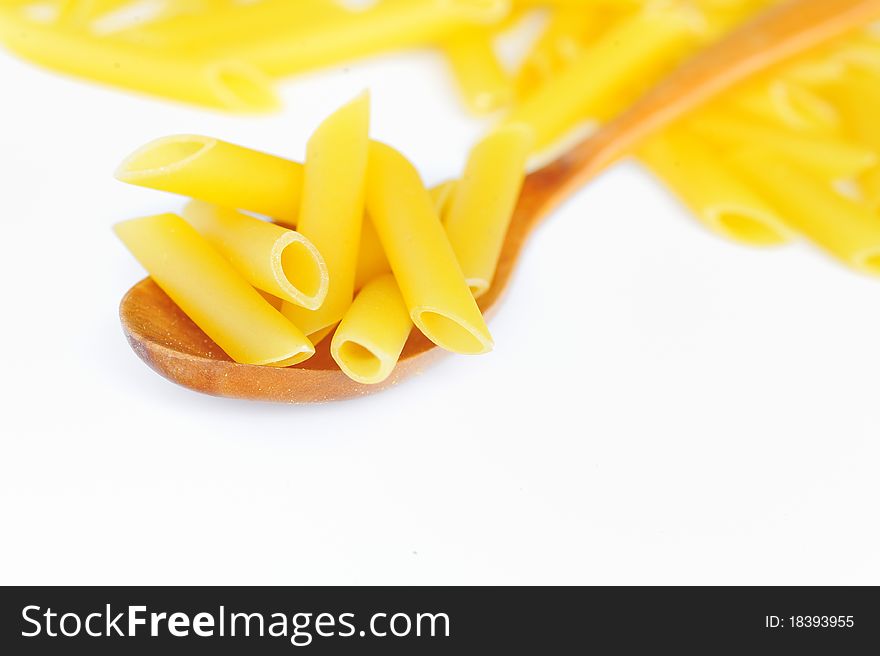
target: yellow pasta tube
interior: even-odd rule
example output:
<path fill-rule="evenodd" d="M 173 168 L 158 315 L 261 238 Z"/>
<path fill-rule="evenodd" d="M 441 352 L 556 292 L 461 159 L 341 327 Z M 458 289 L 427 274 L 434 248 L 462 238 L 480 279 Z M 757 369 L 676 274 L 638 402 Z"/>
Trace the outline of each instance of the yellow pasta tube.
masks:
<path fill-rule="evenodd" d="M 445 220 L 447 210 L 456 190 L 457 185 L 457 181 L 453 180 L 449 180 L 432 187 L 429 191 L 433 205 L 442 221 Z"/>
<path fill-rule="evenodd" d="M 800 56 L 791 62 L 772 71 L 771 75 L 776 78 L 799 85 L 803 88 L 814 90 L 818 89 L 841 78 L 844 74 L 846 69 L 845 57 L 841 57 L 841 50 L 843 46 L 839 40 L 829 45 L 812 51 L 805 55 Z M 851 42 L 849 36 L 845 43 Z"/>
<path fill-rule="evenodd" d="M 179 58 L 114 39 L 96 38 L 92 35 L 25 20 L 6 10 L 0 10 L 0 41 L 17 54 L 33 62 L 60 72 L 135 91 L 219 109 L 241 112 L 263 112 L 278 109 L 279 101 L 265 75 L 254 67 L 235 61 L 214 61 L 201 58 Z"/>
<path fill-rule="evenodd" d="M 607 8 L 624 9 L 642 7 L 648 0 L 514 0 L 515 6 L 523 8 L 535 8 L 540 7 L 544 8 L 559 9 L 575 8 L 579 9 L 600 7 Z"/>
<path fill-rule="evenodd" d="M 282 312 L 309 335 L 338 322 L 352 302 L 363 219 L 369 138 L 370 103 L 368 93 L 361 96 L 332 115 L 319 127 L 308 143 L 301 214 L 297 229 L 316 246 L 325 259 L 329 274 L 329 289 L 323 305 L 317 310 L 309 310 L 286 303 Z"/>
<path fill-rule="evenodd" d="M 62 0 L 59 7 L 59 16 L 61 20 L 76 23 L 83 23 L 101 15 L 114 10 L 131 2 L 131 0 Z"/>
<path fill-rule="evenodd" d="M 791 163 L 769 160 L 761 153 L 748 151 L 734 158 L 734 162 L 744 176 L 777 210 L 792 230 L 802 234 L 815 244 L 851 266 L 866 273 L 880 276 L 880 222 L 869 208 L 837 193 L 830 184 Z"/>
<path fill-rule="evenodd" d="M 390 271 L 390 265 L 386 256 L 377 232 L 370 218 L 366 215 L 363 221 L 356 273 L 355 290 L 359 290 L 372 280 Z"/>
<path fill-rule="evenodd" d="M 392 270 L 389 263 L 376 230 L 368 216 L 365 216 L 362 229 L 356 274 L 355 291 L 360 290 L 369 282 Z M 447 181 L 432 188 L 429 193 L 433 204 L 438 214 L 442 219 L 456 185 L 455 181 Z"/>
<path fill-rule="evenodd" d="M 331 343 L 331 355 L 346 375 L 358 382 L 365 384 L 377 384 L 386 380 L 394 370 L 413 326 L 407 307 L 393 275 L 386 274 L 368 283 L 355 299 L 339 326 Z"/>
<path fill-rule="evenodd" d="M 116 171 L 117 179 L 132 184 L 188 196 L 224 207 L 253 211 L 293 224 L 297 218 L 303 183 L 303 165 L 277 157 L 207 137 L 192 135 L 180 135 L 162 138 L 145 145 L 127 158 Z"/>
<path fill-rule="evenodd" d="M 876 167 L 862 176 L 861 183 L 861 187 L 865 198 L 870 207 L 880 212 L 880 167 Z"/>
<path fill-rule="evenodd" d="M 413 321 L 428 338 L 443 349 L 465 354 L 481 354 L 493 349 L 493 340 L 457 262 L 456 257 L 418 173 L 406 158 L 389 146 L 374 141 L 371 145 L 367 191 L 367 206 Z"/>
<path fill-rule="evenodd" d="M 329 19 L 297 26 L 291 26 L 290 30 L 266 36 L 255 34 L 253 38 L 232 40 L 217 44 L 211 51 L 215 55 L 247 61 L 271 75 L 288 75 L 382 52 L 413 47 L 438 44 L 471 27 L 492 24 L 504 18 L 509 10 L 509 0 L 384 0 L 362 11 L 354 11 Z"/>
<path fill-rule="evenodd" d="M 707 30 L 706 39 L 711 40 L 718 38 L 754 15 L 776 0 L 760 0 L 748 2 L 733 0 L 698 0 L 697 4 L 705 17 Z"/>
<path fill-rule="evenodd" d="M 338 324 L 333 324 L 322 329 L 314 333 L 308 335 L 309 340 L 316 346 L 322 342 L 333 333 L 336 328 Z"/>
<path fill-rule="evenodd" d="M 325 261 L 315 246 L 300 233 L 232 210 L 218 207 L 199 201 L 192 201 L 184 209 L 183 217 L 223 255 L 250 284 L 281 299 L 312 310 L 317 309 L 325 300 L 329 284 L 329 277 Z"/>
<path fill-rule="evenodd" d="M 857 38 L 850 39 L 830 57 L 833 61 L 846 67 L 850 67 L 867 72 L 880 73 L 880 40 L 869 35 L 863 35 Z"/>
<path fill-rule="evenodd" d="M 181 47 L 190 52 L 212 47 L 218 44 L 252 38 L 260 38 L 310 27 L 317 22 L 342 18 L 349 14 L 340 4 L 331 0 L 261 0 L 257 2 L 241 3 L 231 2 L 207 12 L 175 14 L 147 25 L 128 30 L 124 34 L 140 42 L 150 43 L 160 47 Z"/>
<path fill-rule="evenodd" d="M 512 80 L 495 54 L 489 33 L 476 32 L 448 42 L 444 47 L 446 56 L 459 87 L 462 96 L 468 109 L 477 114 L 489 113 L 509 104 L 513 96 Z"/>
<path fill-rule="evenodd" d="M 838 113 L 832 104 L 804 85 L 789 80 L 777 79 L 765 85 L 748 89 L 736 94 L 731 98 L 734 105 L 756 115 L 772 120 L 780 120 L 790 128 L 808 131 L 829 133 L 837 130 L 841 121 Z"/>
<path fill-rule="evenodd" d="M 280 312 L 281 308 L 283 304 L 283 300 L 261 290 L 257 289 L 259 293 L 272 307 Z M 314 340 L 312 343 L 315 344 Z"/>
<path fill-rule="evenodd" d="M 730 147 L 737 147 L 743 144 L 752 144 L 764 150 L 786 158 L 829 178 L 849 178 L 856 177 L 876 164 L 878 160 L 877 152 L 869 147 L 836 135 L 806 134 L 793 131 L 779 121 L 774 122 L 740 117 L 723 112 L 697 116 L 690 124 L 693 130 L 715 142 Z"/>
<path fill-rule="evenodd" d="M 617 17 L 593 1 L 583 6 L 573 3 L 569 6 L 563 6 L 552 13 L 549 21 L 540 36 L 524 59 L 516 76 L 515 87 L 519 98 L 526 98 L 548 79 L 578 57 L 587 46 L 588 40 L 594 39 L 600 32 L 609 28 Z"/>
<path fill-rule="evenodd" d="M 514 124 L 496 130 L 477 144 L 470 153 L 464 173 L 457 185 L 445 221 L 446 231 L 468 285 L 476 299 L 487 291 L 491 286 L 507 231 L 523 184 L 527 159 L 532 146 L 533 135 L 529 127 Z"/>
<path fill-rule="evenodd" d="M 534 128 L 537 148 L 541 150 L 551 145 L 580 123 L 592 118 L 604 118 L 616 112 L 632 92 L 648 84 L 656 75 L 658 67 L 662 70 L 678 57 L 694 41 L 697 30 L 694 13 L 685 7 L 676 7 L 666 10 L 646 10 L 628 18 L 605 34 L 566 68 L 540 88 L 509 115 L 507 122 L 524 124 Z"/>
<path fill-rule="evenodd" d="M 877 110 L 880 105 L 880 75 L 873 75 L 863 70 L 853 69 L 846 72 L 846 76 L 830 89 L 835 106 L 843 117 L 842 125 L 850 136 L 876 149 L 880 149 L 880 122 Z"/>
<path fill-rule="evenodd" d="M 72 24 L 83 24 L 96 19 L 100 19 L 119 10 L 125 10 L 131 5 L 144 4 L 136 0 L 62 0 L 59 4 L 59 17 L 61 21 L 68 22 Z M 192 14 L 196 13 L 206 17 L 205 12 L 227 4 L 227 0 L 165 0 L 155 9 L 163 15 Z"/>
<path fill-rule="evenodd" d="M 247 283 L 221 255 L 184 220 L 174 215 L 166 214 L 123 222 L 115 227 L 115 232 L 157 284 L 206 334 L 237 363 L 283 367 L 301 362 L 314 355 L 314 347 L 302 333 L 276 310 L 252 287 Z"/>
<path fill-rule="evenodd" d="M 787 70 L 786 77 L 792 82 L 806 88 L 825 85 L 841 78 L 845 73 L 846 67 L 842 62 L 828 57 L 820 57 L 815 59 L 798 62 Z"/>
<path fill-rule="evenodd" d="M 733 240 L 755 246 L 774 246 L 788 241 L 791 233 L 773 208 L 725 163 L 721 161 L 717 153 L 702 140 L 677 128 L 654 138 L 645 143 L 639 152 L 639 157 L 702 222 L 713 231 Z"/>

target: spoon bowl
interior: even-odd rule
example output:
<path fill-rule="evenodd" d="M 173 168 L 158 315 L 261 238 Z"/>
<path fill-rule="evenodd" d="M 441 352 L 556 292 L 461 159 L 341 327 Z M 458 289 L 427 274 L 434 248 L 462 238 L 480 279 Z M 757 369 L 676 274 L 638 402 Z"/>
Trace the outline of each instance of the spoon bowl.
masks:
<path fill-rule="evenodd" d="M 489 317 L 496 310 L 512 276 L 520 254 L 532 230 L 567 196 L 632 150 L 641 140 L 756 73 L 880 17 L 880 0 L 794 0 L 773 9 L 696 56 L 619 117 L 555 161 L 527 177 L 507 235 L 492 288 L 478 300 L 481 308 Z M 235 363 L 207 337 L 149 277 L 135 285 L 121 301 L 120 316 L 126 337 L 136 354 L 155 371 L 172 381 L 199 392 L 226 397 L 289 403 L 317 403 L 362 396 L 384 390 L 425 369 L 442 351 L 415 329 L 392 376 L 380 385 L 363 385 L 348 378 L 330 357 L 328 337 L 318 345 L 315 357 L 293 368 L 273 368 Z"/>

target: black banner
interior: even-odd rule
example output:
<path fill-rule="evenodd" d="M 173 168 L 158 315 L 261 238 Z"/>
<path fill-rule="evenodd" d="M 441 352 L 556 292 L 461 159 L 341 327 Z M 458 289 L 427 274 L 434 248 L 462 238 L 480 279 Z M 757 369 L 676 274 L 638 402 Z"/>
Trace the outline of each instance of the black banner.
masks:
<path fill-rule="evenodd" d="M 656 646 L 648 653 L 715 653 L 733 648 L 748 649 L 750 653 L 815 653 L 838 654 L 876 653 L 880 646 L 880 595 L 876 588 L 122 588 L 3 588 L 0 609 L 0 654 L 191 654 L 195 653 L 274 654 L 458 654 L 483 653 L 566 654 L 601 649 L 603 653 L 644 653 L 646 644 Z"/>

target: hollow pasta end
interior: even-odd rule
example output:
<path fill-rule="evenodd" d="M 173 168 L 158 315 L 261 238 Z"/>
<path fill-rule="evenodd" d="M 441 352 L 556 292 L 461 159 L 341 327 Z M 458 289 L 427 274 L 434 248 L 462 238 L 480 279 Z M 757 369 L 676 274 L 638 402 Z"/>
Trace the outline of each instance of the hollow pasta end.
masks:
<path fill-rule="evenodd" d="M 875 276 L 880 276 L 880 249 L 873 249 L 858 254 L 855 259 L 856 261 L 856 265 L 866 273 Z"/>
<path fill-rule="evenodd" d="M 169 174 L 184 168 L 213 148 L 216 143 L 216 139 L 195 135 L 176 135 L 158 139 L 143 146 L 127 157 L 116 170 L 115 177 L 121 181 L 137 183 L 142 180 Z"/>
<path fill-rule="evenodd" d="M 365 345 L 352 340 L 343 339 L 338 341 L 334 340 L 331 346 L 331 353 L 333 358 L 347 376 L 360 383 L 369 385 L 383 382 L 391 374 L 393 367 L 387 365 L 386 360 Z"/>
<path fill-rule="evenodd" d="M 226 109 L 248 113 L 268 112 L 278 110 L 281 106 L 281 102 L 274 90 L 271 79 L 260 71 L 240 63 L 225 63 L 218 66 L 209 72 L 211 85 L 221 106 Z"/>
<path fill-rule="evenodd" d="M 299 233 L 292 231 L 286 233 L 276 242 L 272 256 L 272 266 L 275 278 L 280 287 L 288 293 L 288 301 L 310 310 L 317 310 L 325 302 L 329 289 L 329 273 L 325 260 L 312 242 Z"/>
<path fill-rule="evenodd" d="M 417 327 L 433 342 L 440 347 L 452 352 L 468 355 L 477 355 L 487 353 L 494 348 L 494 344 L 488 332 L 482 332 L 477 328 L 457 318 L 436 310 L 428 308 L 415 308 L 412 312 L 412 318 Z"/>
<path fill-rule="evenodd" d="M 787 231 L 781 223 L 773 217 L 750 208 L 738 207 L 719 207 L 710 212 L 710 220 L 720 232 L 734 240 L 754 246 L 774 246 L 787 243 L 790 239 Z"/>
<path fill-rule="evenodd" d="M 294 352 L 288 356 L 277 361 L 271 362 L 257 363 L 261 366 L 269 366 L 279 368 L 284 368 L 303 363 L 315 355 L 315 349 L 309 342 L 309 344 Z"/>

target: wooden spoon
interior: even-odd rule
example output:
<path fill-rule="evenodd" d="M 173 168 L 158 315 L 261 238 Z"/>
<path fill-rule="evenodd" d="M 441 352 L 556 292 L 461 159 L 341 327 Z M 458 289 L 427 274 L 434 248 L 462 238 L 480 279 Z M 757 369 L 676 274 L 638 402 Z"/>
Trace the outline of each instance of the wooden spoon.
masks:
<path fill-rule="evenodd" d="M 548 166 L 528 176 L 505 243 L 493 288 L 479 300 L 483 312 L 492 313 L 507 286 L 523 245 L 538 222 L 573 191 L 625 155 L 645 137 L 759 71 L 880 17 L 880 0 L 796 0 L 780 5 L 696 56 L 628 110 L 591 137 Z M 233 363 L 149 278 L 135 285 L 122 300 L 120 313 L 124 331 L 134 351 L 153 369 L 170 380 L 196 391 L 220 396 L 288 403 L 323 402 L 365 395 L 385 389 L 420 371 L 442 351 L 415 330 L 392 377 L 382 385 L 366 386 L 348 379 L 329 356 L 329 339 L 325 339 L 312 359 L 294 368 L 279 369 Z"/>

